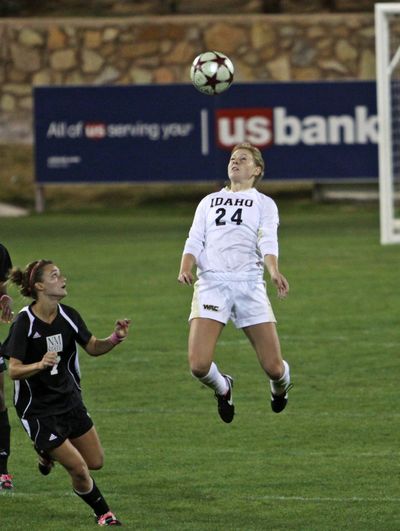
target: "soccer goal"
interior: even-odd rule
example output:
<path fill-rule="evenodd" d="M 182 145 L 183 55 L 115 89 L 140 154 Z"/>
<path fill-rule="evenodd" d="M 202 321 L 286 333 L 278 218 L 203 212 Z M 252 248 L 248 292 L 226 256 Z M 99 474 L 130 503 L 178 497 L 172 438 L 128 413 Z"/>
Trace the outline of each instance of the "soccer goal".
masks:
<path fill-rule="evenodd" d="M 382 244 L 400 243 L 400 94 L 400 2 L 398 3 L 383 3 L 375 4 L 376 67 L 377 71 L 377 102 L 379 122 L 379 185 L 380 207 L 380 239 Z"/>

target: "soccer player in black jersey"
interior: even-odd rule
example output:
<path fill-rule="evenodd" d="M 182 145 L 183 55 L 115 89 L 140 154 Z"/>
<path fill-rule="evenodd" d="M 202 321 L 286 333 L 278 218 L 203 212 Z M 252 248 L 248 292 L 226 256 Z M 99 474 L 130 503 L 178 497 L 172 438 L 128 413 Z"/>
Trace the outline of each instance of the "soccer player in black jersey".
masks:
<path fill-rule="evenodd" d="M 93 356 L 99 356 L 107 353 L 127 337 L 130 320 L 126 319 L 117 320 L 112 335 L 102 340 L 92 335 L 78 312 L 73 308 L 59 303 L 67 294 L 65 277 L 54 263 L 48 260 L 39 260 L 29 264 L 24 271 L 17 268 L 11 270 L 10 281 L 19 286 L 21 294 L 32 298 L 34 302 L 21 310 L 10 328 L 10 332 L 3 346 L 3 355 L 9 359 L 9 373 L 14 382 L 14 405 L 24 428 L 32 440 L 39 455 L 39 469 L 45 476 L 49 473 L 55 461 L 60 463 L 71 476 L 73 489 L 94 511 L 97 523 L 102 526 L 121 525 L 109 507 L 88 471 L 99 469 L 103 466 L 103 450 L 96 430 L 82 400 L 81 393 L 77 343 Z"/>
<path fill-rule="evenodd" d="M 8 472 L 8 458 L 10 454 L 10 427 L 7 408 L 6 408 L 4 392 L 4 372 L 6 369 L 6 365 L 2 356 L 0 356 L 0 490 L 11 490 L 13 487 L 11 475 Z M 8 273 L 12 266 L 11 260 L 8 251 L 4 245 L 0 244 L 0 322 L 9 323 L 12 318 L 12 299 L 6 292 L 6 282 Z"/>

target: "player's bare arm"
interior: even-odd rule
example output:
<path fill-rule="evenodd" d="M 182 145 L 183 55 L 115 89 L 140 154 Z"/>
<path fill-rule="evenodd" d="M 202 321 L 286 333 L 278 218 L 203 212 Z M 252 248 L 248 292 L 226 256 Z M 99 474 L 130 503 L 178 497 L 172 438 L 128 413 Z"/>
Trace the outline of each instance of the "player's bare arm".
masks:
<path fill-rule="evenodd" d="M 38 362 L 30 364 L 25 364 L 20 360 L 16 358 L 10 357 L 9 370 L 9 374 L 12 380 L 19 380 L 26 379 L 40 372 L 45 369 L 52 367 L 58 363 L 58 357 L 57 352 L 46 352 L 42 359 Z"/>
<path fill-rule="evenodd" d="M 264 260 L 265 265 L 270 275 L 271 280 L 277 288 L 278 296 L 280 298 L 284 298 L 288 295 L 289 289 L 289 284 L 287 280 L 280 272 L 278 266 L 278 258 L 273 255 L 265 255 Z"/>
<path fill-rule="evenodd" d="M 194 277 L 192 271 L 196 261 L 194 255 L 189 253 L 185 253 L 187 254 L 183 254 L 181 262 L 180 271 L 178 277 L 178 282 L 189 285 L 193 284 Z"/>
<path fill-rule="evenodd" d="M 113 333 L 108 337 L 104 339 L 99 339 L 94 336 L 91 337 L 85 348 L 86 352 L 92 356 L 99 356 L 105 354 L 111 350 L 117 345 L 126 339 L 129 331 L 130 319 L 120 319 L 116 321 Z"/>

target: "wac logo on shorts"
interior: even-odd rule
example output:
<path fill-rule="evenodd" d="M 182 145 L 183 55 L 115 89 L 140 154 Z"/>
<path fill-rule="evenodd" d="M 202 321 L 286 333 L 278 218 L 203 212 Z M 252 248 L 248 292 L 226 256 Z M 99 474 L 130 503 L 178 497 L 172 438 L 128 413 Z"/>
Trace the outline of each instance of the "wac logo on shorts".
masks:
<path fill-rule="evenodd" d="M 61 334 L 57 334 L 55 335 L 46 337 L 47 347 L 48 352 L 59 352 L 63 351 L 63 345 L 62 336 Z"/>
<path fill-rule="evenodd" d="M 206 310 L 208 310 L 212 311 L 217 312 L 219 311 L 219 307 L 214 305 L 207 304 L 203 304 L 203 308 Z"/>

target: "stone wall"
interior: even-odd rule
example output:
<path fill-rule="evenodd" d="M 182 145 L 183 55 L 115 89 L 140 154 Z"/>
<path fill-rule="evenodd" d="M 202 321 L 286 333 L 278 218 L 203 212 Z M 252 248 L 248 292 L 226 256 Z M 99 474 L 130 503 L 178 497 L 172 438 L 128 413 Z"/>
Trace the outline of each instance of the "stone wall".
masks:
<path fill-rule="evenodd" d="M 192 60 L 201 51 L 212 49 L 220 50 L 229 55 L 235 64 L 235 81 L 269 81 L 353 79 L 371 79 L 375 78 L 374 35 L 374 14 L 360 14 L 264 15 L 214 15 L 79 19 L 68 18 L 56 19 L 0 19 L 0 142 L 32 142 L 32 87 L 43 85 L 72 85 L 137 84 L 189 82 L 188 72 Z"/>
<path fill-rule="evenodd" d="M 373 12 L 375 3 L 386 2 L 388 0 L 86 0 L 82 3 L 82 0 L 0 0 L 0 16 L 36 17 L 79 16 L 90 17 L 107 16 L 127 16 L 181 14 L 221 14 L 292 13 L 301 14 L 308 13 Z"/>

